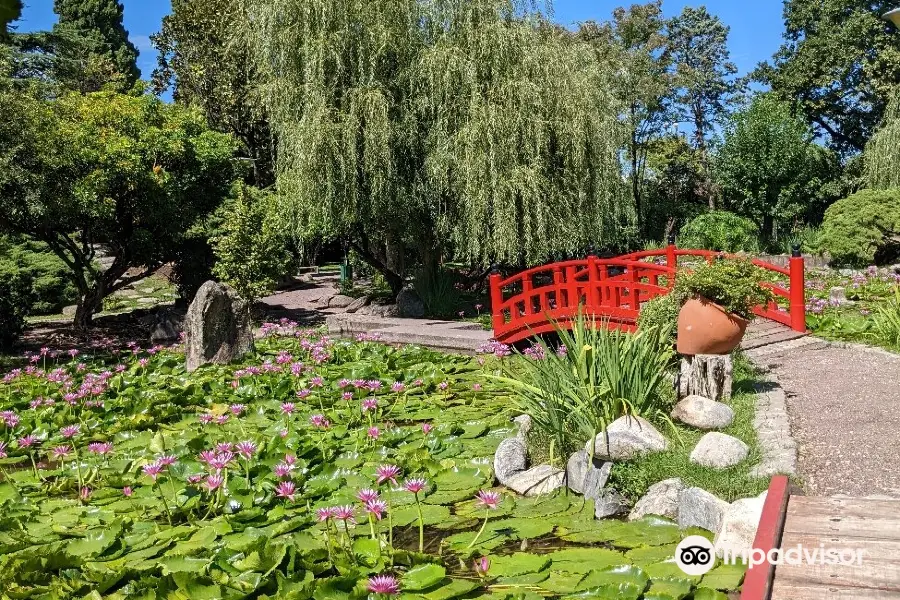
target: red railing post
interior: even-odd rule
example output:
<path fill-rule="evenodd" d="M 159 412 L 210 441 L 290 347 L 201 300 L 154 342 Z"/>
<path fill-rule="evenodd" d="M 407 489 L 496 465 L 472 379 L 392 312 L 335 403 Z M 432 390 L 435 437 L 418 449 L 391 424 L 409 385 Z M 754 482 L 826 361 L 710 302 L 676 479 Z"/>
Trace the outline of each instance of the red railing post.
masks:
<path fill-rule="evenodd" d="M 500 285 L 501 277 L 499 271 L 495 268 L 490 275 L 490 291 L 491 297 L 492 325 L 495 338 L 499 336 L 501 328 L 505 322 L 501 306 L 503 302 L 503 293 Z"/>
<path fill-rule="evenodd" d="M 597 265 L 598 258 L 591 253 L 587 258 L 588 280 L 588 288 L 586 296 L 587 305 L 585 309 L 585 314 L 596 314 L 600 305 L 600 280 Z"/>
<path fill-rule="evenodd" d="M 675 275 L 677 270 L 676 239 L 674 234 L 670 234 L 667 247 L 666 248 L 666 264 L 668 268 L 672 270 L 672 275 L 667 280 L 668 287 L 674 287 Z"/>
<path fill-rule="evenodd" d="M 805 313 L 806 309 L 805 294 L 805 262 L 800 250 L 799 246 L 794 246 L 792 250 L 789 266 L 790 276 L 790 312 L 791 328 L 796 331 L 801 332 L 806 332 L 806 318 Z"/>

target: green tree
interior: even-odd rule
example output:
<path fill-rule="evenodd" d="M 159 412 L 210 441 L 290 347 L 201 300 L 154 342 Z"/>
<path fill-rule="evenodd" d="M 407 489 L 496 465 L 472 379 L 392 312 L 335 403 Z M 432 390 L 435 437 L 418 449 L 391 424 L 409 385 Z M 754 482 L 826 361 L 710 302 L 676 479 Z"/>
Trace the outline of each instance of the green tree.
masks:
<path fill-rule="evenodd" d="M 219 235 L 211 239 L 217 261 L 213 269 L 214 274 L 230 285 L 244 298 L 252 302 L 272 291 L 280 280 L 291 271 L 292 261 L 275 223 L 276 213 L 272 210 L 273 194 L 239 184 L 234 198 L 224 207 Z"/>
<path fill-rule="evenodd" d="M 398 290 L 402 286 L 406 251 L 432 269 L 445 252 L 472 263 L 541 261 L 557 250 L 574 251 L 591 243 L 613 245 L 623 238 L 623 222 L 633 219 L 631 208 L 623 199 L 618 153 L 622 139 L 618 104 L 610 93 L 612 70 L 595 60 L 591 47 L 532 13 L 533 1 L 471 0 L 464 2 L 337 0 L 250 0 L 244 27 L 261 71 L 270 120 L 278 142 L 278 184 L 285 219 L 301 237 L 321 233 L 346 240 Z"/>
<path fill-rule="evenodd" d="M 730 54 L 727 44 L 729 29 L 718 17 L 710 14 L 704 5 L 697 8 L 688 6 L 684 8 L 681 14 L 671 19 L 668 26 L 670 48 L 676 68 L 676 86 L 675 109 L 680 116 L 681 121 L 691 124 L 694 146 L 699 152 L 705 180 L 703 195 L 707 198 L 710 208 L 715 208 L 715 194 L 711 187 L 707 157 L 708 140 L 717 124 L 721 123 L 735 101 L 735 95 L 740 89 L 734 78 L 738 68 L 730 61 Z"/>
<path fill-rule="evenodd" d="M 720 188 L 727 208 L 754 220 L 765 237 L 774 238 L 779 232 L 800 221 L 809 221 L 812 216 L 821 212 L 830 198 L 821 194 L 825 183 L 841 170 L 834 154 L 814 143 L 814 134 L 804 120 L 792 114 L 791 107 L 771 94 L 762 94 L 755 97 L 749 106 L 733 115 L 725 129 L 723 142 L 715 158 L 716 181 Z"/>
<path fill-rule="evenodd" d="M 5 41 L 8 35 L 8 25 L 20 18 L 23 5 L 21 0 L 0 0 L 0 41 Z"/>
<path fill-rule="evenodd" d="M 895 92 L 888 106 L 882 123 L 879 129 L 872 137 L 867 144 L 864 156 L 866 178 L 870 186 L 875 189 L 881 189 L 900 188 L 900 92 Z"/>
<path fill-rule="evenodd" d="M 244 3 L 238 0 L 173 0 L 171 13 L 163 18 L 161 31 L 150 38 L 159 52 L 157 69 L 153 72 L 153 87 L 157 94 L 172 89 L 175 102 L 202 108 L 212 129 L 232 134 L 241 143 L 240 154 L 249 160 L 252 167 L 252 183 L 263 188 L 274 182 L 274 166 L 273 145 L 264 108 L 254 88 L 260 80 L 250 58 L 248 45 L 235 36 L 240 32 L 238 25 L 243 17 Z"/>
<path fill-rule="evenodd" d="M 632 195 L 634 200 L 639 235 L 644 235 L 644 201 L 647 173 L 647 157 L 652 142 L 664 134 L 671 120 L 671 115 L 667 105 L 673 91 L 672 62 L 666 32 L 666 20 L 662 17 L 662 0 L 657 0 L 644 4 L 634 4 L 627 8 L 615 8 L 611 22 L 601 25 L 590 22 L 582 24 L 578 36 L 592 43 L 597 50 L 599 60 L 607 64 L 611 61 L 615 62 L 617 76 L 613 79 L 615 92 L 623 108 L 622 118 L 627 131 L 626 149 Z"/>
<path fill-rule="evenodd" d="M 900 33 L 880 16 L 898 5 L 894 0 L 786 0 L 784 10 L 785 42 L 769 64 L 762 64 L 755 75 L 771 87 L 781 98 L 794 104 L 816 128 L 818 134 L 827 135 L 832 146 L 839 151 L 853 153 L 862 151 L 882 117 L 892 90 L 900 81 Z"/>
<path fill-rule="evenodd" d="M 128 34 L 123 25 L 123 7 L 119 0 L 54 0 L 54 10 L 59 18 L 53 30 L 57 37 L 77 40 L 77 44 L 70 44 L 61 48 L 68 51 L 64 57 L 68 61 L 83 64 L 92 68 L 98 64 L 108 64 L 113 66 L 111 76 L 118 75 L 122 77 L 111 77 L 112 81 L 123 88 L 129 88 L 141 77 L 136 62 L 138 51 L 128 38 Z M 82 92 L 98 91 L 103 87 L 95 82 L 85 81 L 83 86 L 69 88 Z"/>
<path fill-rule="evenodd" d="M 164 104 L 153 97 L 100 92 L 87 95 L 72 93 L 50 101 L 7 89 L 0 94 L 3 107 L 0 124 L 0 227 L 45 242 L 67 265 L 80 296 L 75 321 L 79 327 L 87 327 L 107 295 L 146 275 L 174 257 L 185 232 L 196 220 L 218 206 L 231 184 L 230 162 L 235 145 L 229 136 L 209 131 L 199 113 Z M 104 271 L 96 261 L 100 252 L 113 260 Z"/>

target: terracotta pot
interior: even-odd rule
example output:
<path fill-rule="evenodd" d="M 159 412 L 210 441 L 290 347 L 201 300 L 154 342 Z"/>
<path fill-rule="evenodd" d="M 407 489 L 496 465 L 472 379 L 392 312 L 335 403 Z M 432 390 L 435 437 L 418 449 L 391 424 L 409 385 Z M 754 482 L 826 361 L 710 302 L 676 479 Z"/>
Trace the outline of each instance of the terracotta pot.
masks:
<path fill-rule="evenodd" d="M 703 297 L 687 300 L 679 312 L 677 332 L 677 351 L 685 355 L 708 354 L 728 354 L 740 344 L 749 321 L 732 313 L 727 312 L 723 307 Z"/>

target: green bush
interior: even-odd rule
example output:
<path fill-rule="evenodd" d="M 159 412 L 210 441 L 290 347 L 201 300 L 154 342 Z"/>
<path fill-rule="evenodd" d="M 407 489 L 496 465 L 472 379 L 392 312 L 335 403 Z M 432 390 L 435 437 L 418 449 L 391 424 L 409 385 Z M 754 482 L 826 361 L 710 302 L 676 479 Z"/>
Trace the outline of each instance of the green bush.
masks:
<path fill-rule="evenodd" d="M 758 283 L 767 279 L 767 272 L 754 265 L 749 260 L 729 259 L 723 259 L 705 263 L 692 271 L 680 272 L 676 280 L 676 291 L 682 298 L 702 296 L 718 304 L 728 311 L 747 319 L 753 319 L 752 308 L 757 305 L 763 305 L 775 299 L 772 292 Z"/>
<path fill-rule="evenodd" d="M 879 251 L 892 242 L 891 237 L 900 233 L 900 188 L 884 190 L 863 190 L 836 202 L 826 210 L 821 230 L 821 241 L 823 249 L 830 255 L 832 264 L 852 266 L 866 266 L 874 263 Z"/>
<path fill-rule="evenodd" d="M 900 350 L 900 289 L 898 289 L 894 298 L 878 306 L 872 320 L 872 334 L 875 338 L 876 342 L 886 347 L 896 350 Z"/>
<path fill-rule="evenodd" d="M 642 305 L 637 322 L 638 330 L 643 331 L 657 329 L 674 343 L 676 335 L 678 315 L 684 299 L 677 289 L 667 294 L 657 297 Z"/>
<path fill-rule="evenodd" d="M 430 318 L 445 318 L 455 316 L 460 302 L 460 293 L 456 286 L 457 279 L 452 271 L 443 268 L 433 269 L 421 269 L 415 273 L 413 284 L 415 291 L 424 304 L 426 313 Z"/>
<path fill-rule="evenodd" d="M 78 298 L 78 293 L 71 279 L 70 272 L 65 263 L 49 250 L 45 243 L 15 238 L 2 238 L 0 242 L 0 256 L 14 264 L 27 275 L 31 288 L 28 294 L 29 314 L 43 315 L 60 313 L 63 307 L 75 303 Z"/>
<path fill-rule="evenodd" d="M 8 350 L 15 344 L 25 327 L 25 319 L 29 313 L 33 282 L 28 272 L 20 268 L 15 262 L 8 260 L 0 260 L 0 350 Z"/>
<path fill-rule="evenodd" d="M 592 317 L 578 314 L 570 332 L 556 325 L 556 330 L 565 351 L 556 351 L 540 340 L 539 347 L 504 364 L 504 375 L 496 378 L 518 392 L 513 397 L 520 411 L 531 416 L 537 435 L 551 442 L 550 455 L 564 458 L 607 427 L 613 421 L 626 414 L 667 422 L 672 398 L 665 394 L 666 382 L 665 373 L 674 354 L 664 330 L 651 329 L 632 334 L 609 329 Z"/>
<path fill-rule="evenodd" d="M 696 249 L 705 249 L 728 252 L 757 252 L 759 248 L 760 231 L 757 225 L 751 220 L 727 211 L 713 211 L 697 216 L 685 224 L 680 231 L 678 239 L 678 245 L 683 248 Z"/>

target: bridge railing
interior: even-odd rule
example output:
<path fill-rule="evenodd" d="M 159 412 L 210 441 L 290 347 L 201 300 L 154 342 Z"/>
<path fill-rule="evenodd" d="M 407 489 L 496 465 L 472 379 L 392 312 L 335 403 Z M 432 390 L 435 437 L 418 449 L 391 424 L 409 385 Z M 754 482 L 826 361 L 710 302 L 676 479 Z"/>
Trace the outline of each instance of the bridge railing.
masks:
<path fill-rule="evenodd" d="M 634 330 L 642 303 L 669 292 L 674 283 L 680 259 L 704 259 L 711 262 L 724 254 L 706 250 L 684 250 L 671 244 L 662 249 L 636 252 L 609 259 L 590 256 L 584 259 L 563 261 L 532 268 L 505 278 L 498 273 L 491 274 L 492 323 L 496 340 L 514 342 L 535 334 L 553 331 L 553 320 L 565 326 L 580 310 L 607 319 L 610 327 Z M 777 300 L 753 309 L 756 314 L 788 326 L 798 331 L 805 331 L 804 264 L 799 252 L 795 252 L 787 269 L 754 259 L 754 264 L 773 274 L 773 280 L 760 282 L 774 293 Z"/>

